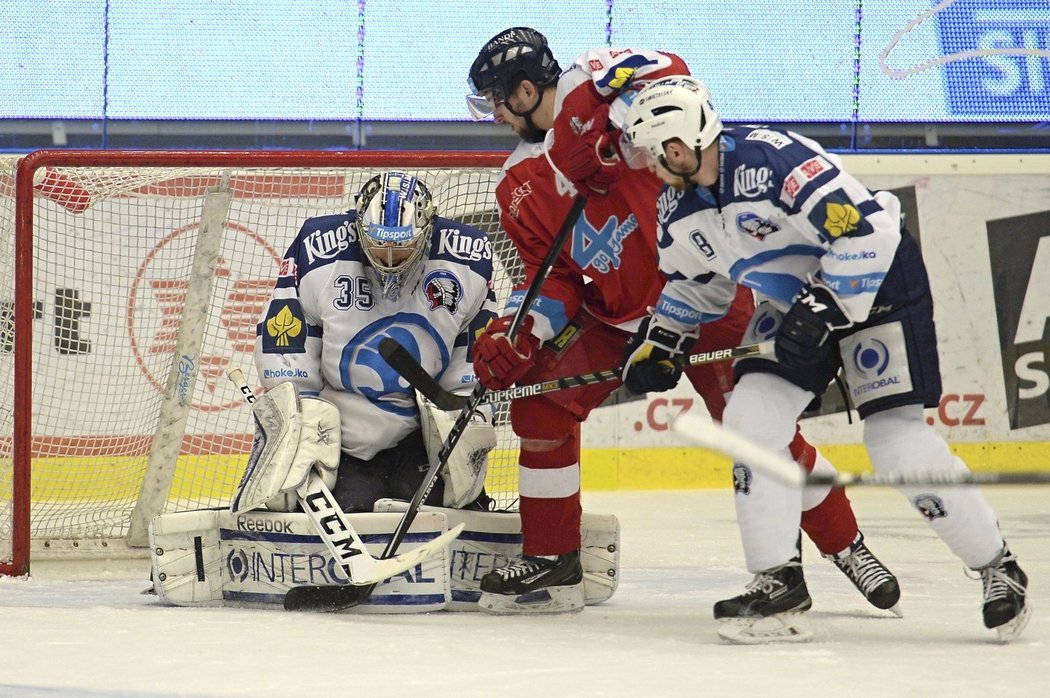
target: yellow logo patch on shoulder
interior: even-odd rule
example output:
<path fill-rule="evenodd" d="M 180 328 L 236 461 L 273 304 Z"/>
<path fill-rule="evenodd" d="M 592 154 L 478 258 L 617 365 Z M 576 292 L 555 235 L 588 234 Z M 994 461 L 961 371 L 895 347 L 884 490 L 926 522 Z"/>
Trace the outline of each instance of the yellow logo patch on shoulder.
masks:
<path fill-rule="evenodd" d="M 861 220 L 861 213 L 853 205 L 828 202 L 826 210 L 826 219 L 823 226 L 830 237 L 835 238 L 848 234 L 856 230 Z"/>
<path fill-rule="evenodd" d="M 306 335 L 305 324 L 301 307 L 298 301 L 273 301 L 264 323 L 263 338 L 263 350 L 267 353 L 304 352 Z"/>

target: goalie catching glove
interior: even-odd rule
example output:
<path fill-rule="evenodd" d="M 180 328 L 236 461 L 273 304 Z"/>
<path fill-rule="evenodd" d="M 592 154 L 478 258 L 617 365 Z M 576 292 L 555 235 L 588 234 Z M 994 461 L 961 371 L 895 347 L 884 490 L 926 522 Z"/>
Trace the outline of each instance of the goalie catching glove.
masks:
<path fill-rule="evenodd" d="M 675 388 L 683 371 L 682 355 L 690 348 L 699 336 L 699 327 L 687 332 L 671 327 L 664 321 L 651 315 L 643 320 L 638 330 L 625 345 L 622 380 L 628 389 L 639 396 L 649 392 L 662 392 Z"/>
<path fill-rule="evenodd" d="M 268 390 L 251 405 L 256 425 L 255 438 L 245 471 L 231 504 L 232 513 L 259 508 L 265 504 L 270 510 L 293 511 L 298 501 L 296 489 L 306 481 L 315 468 L 327 486 L 334 486 L 341 453 L 339 412 L 335 405 L 319 397 L 300 397 L 293 383 L 283 382 Z"/>
<path fill-rule="evenodd" d="M 802 288 L 784 318 L 780 329 L 775 338 L 775 357 L 785 367 L 798 369 L 823 363 L 829 356 L 832 346 L 829 341 L 832 331 L 849 328 L 853 324 L 839 304 L 834 292 L 816 280 L 811 279 L 809 284 Z"/>
<path fill-rule="evenodd" d="M 484 387 L 490 390 L 498 390 L 510 387 L 533 366 L 540 341 L 531 333 L 533 322 L 532 316 L 526 316 L 519 329 L 516 339 L 512 344 L 507 334 L 514 316 L 504 316 L 492 320 L 478 337 L 473 349 L 475 373 Z"/>
<path fill-rule="evenodd" d="M 451 452 L 441 473 L 444 485 L 443 505 L 450 508 L 459 509 L 471 504 L 480 496 L 487 476 L 488 454 L 496 445 L 496 437 L 491 418 L 491 406 L 481 406 L 474 413 Z M 417 390 L 416 400 L 419 410 L 423 439 L 428 456 L 431 460 L 436 459 L 448 436 L 459 413 L 440 410 Z"/>

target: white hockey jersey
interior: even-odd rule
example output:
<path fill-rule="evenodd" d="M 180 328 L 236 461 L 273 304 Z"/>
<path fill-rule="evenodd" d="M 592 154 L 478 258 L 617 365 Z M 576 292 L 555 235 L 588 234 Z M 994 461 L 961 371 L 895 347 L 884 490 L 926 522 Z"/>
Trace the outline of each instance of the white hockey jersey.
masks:
<path fill-rule="evenodd" d="M 291 380 L 302 395 L 318 395 L 335 403 L 341 414 L 342 451 L 366 460 L 394 445 L 420 425 L 413 390 L 378 353 L 378 345 L 384 337 L 396 338 L 445 389 L 459 393 L 470 392 L 476 379 L 469 357 L 476 334 L 495 314 L 495 298 L 492 288 L 492 247 L 484 232 L 445 218 L 435 217 L 429 253 L 420 264 L 422 268 L 394 302 L 380 296 L 377 276 L 361 250 L 354 223 L 356 211 L 307 219 L 286 253 L 265 315 L 258 327 L 254 361 L 263 387 Z"/>
<path fill-rule="evenodd" d="M 868 316 L 901 239 L 900 201 L 889 192 L 873 193 L 841 168 L 839 160 L 812 140 L 791 132 L 747 126 L 724 129 L 720 142 L 719 182 L 713 187 L 681 192 L 665 187 L 658 202 L 660 268 L 667 278 L 655 313 L 689 327 L 718 319 L 727 311 L 738 283 L 752 288 L 761 300 L 770 300 L 780 311 L 787 311 L 801 287 L 814 276 L 834 291 L 850 320 L 862 323 Z"/>

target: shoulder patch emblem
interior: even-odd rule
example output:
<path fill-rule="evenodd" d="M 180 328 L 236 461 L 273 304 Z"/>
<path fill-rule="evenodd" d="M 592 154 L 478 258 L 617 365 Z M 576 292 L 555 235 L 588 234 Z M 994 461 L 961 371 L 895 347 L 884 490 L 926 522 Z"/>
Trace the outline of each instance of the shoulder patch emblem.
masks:
<path fill-rule="evenodd" d="M 776 232 L 780 230 L 779 226 L 766 219 L 759 216 L 752 212 L 746 211 L 737 215 L 736 220 L 738 228 L 741 232 L 752 236 L 761 241 L 768 235 Z"/>
<path fill-rule="evenodd" d="M 859 212 L 853 205 L 831 202 L 827 202 L 826 219 L 823 227 L 831 238 L 837 238 L 851 233 L 857 229 L 862 217 Z"/>
<path fill-rule="evenodd" d="M 439 308 L 443 308 L 452 315 L 456 313 L 463 296 L 463 287 L 458 278 L 451 271 L 440 269 L 431 272 L 424 278 L 423 288 L 430 305 L 430 310 L 435 310 Z"/>
<path fill-rule="evenodd" d="M 262 347 L 264 353 L 303 353 L 305 349 L 306 331 L 304 314 L 298 300 L 273 300 L 270 305 L 262 329 Z"/>

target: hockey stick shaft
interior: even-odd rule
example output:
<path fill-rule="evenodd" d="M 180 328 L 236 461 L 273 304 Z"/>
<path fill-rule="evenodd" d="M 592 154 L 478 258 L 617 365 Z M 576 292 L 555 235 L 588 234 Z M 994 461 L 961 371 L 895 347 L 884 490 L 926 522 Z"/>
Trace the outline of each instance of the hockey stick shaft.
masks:
<path fill-rule="evenodd" d="M 386 361 L 416 389 L 442 410 L 462 409 L 470 398 L 449 392 L 440 386 L 419 364 L 411 354 L 392 338 L 383 338 L 378 349 Z M 486 393 L 481 403 L 498 403 L 586 385 L 621 379 L 622 367 L 594 372 L 568 376 Z M 773 342 L 761 343 L 697 353 L 688 356 L 685 360 L 690 367 L 750 356 L 773 353 Z"/>
<path fill-rule="evenodd" d="M 1050 484 L 1050 472 L 1039 471 L 985 472 L 941 473 L 920 471 L 915 473 L 902 473 L 888 474 L 868 473 L 858 474 L 840 473 L 834 476 L 809 476 L 806 480 L 806 485 L 857 486 L 889 486 L 893 487 L 910 485 L 923 486 L 983 486 L 1016 485 Z"/>
<path fill-rule="evenodd" d="M 847 486 L 949 486 L 1050 484 L 1050 471 L 1021 471 L 997 473 L 951 472 L 923 472 L 880 474 L 876 473 L 862 474 L 837 473 L 833 475 L 809 475 L 795 462 L 739 435 L 705 417 L 683 414 L 672 425 L 672 429 L 688 439 L 710 450 L 724 454 L 755 469 L 793 485 L 842 487 Z"/>

